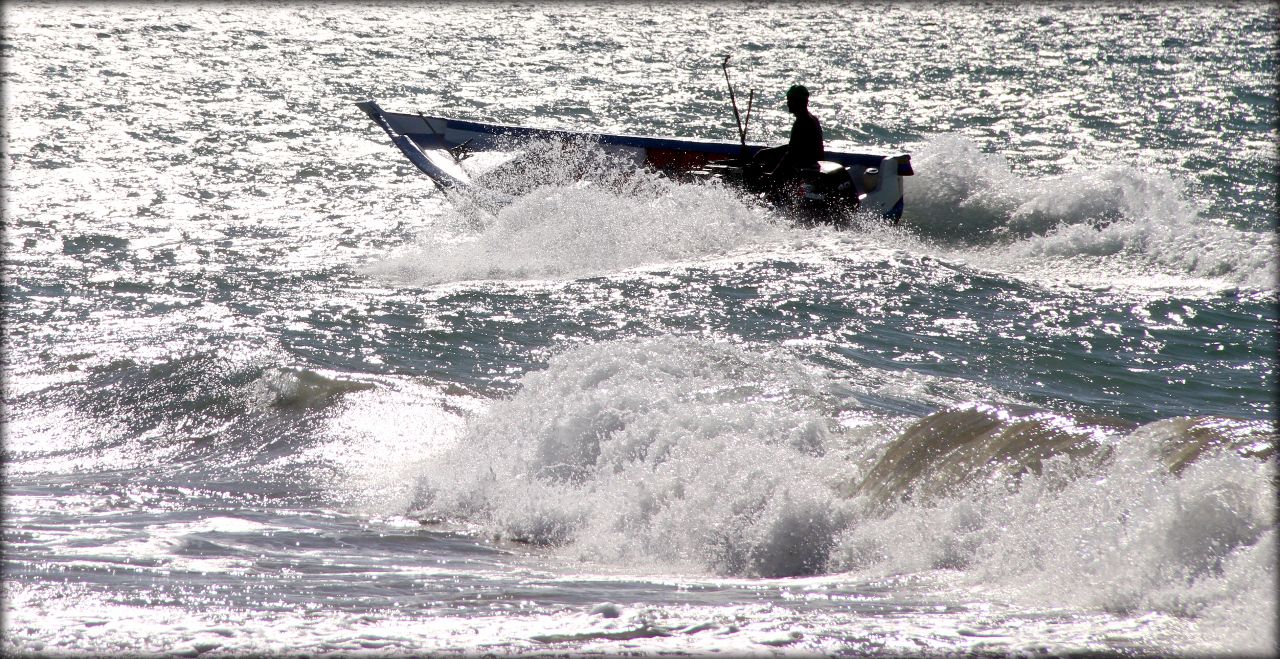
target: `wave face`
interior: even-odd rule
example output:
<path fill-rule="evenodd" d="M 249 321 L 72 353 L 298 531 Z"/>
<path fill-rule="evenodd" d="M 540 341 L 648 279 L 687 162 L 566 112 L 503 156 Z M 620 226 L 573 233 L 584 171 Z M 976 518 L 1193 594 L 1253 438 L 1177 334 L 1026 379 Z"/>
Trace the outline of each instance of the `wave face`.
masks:
<path fill-rule="evenodd" d="M 937 412 L 912 422 L 890 419 L 854 425 L 843 422 L 837 390 L 826 377 L 789 358 L 696 339 L 650 339 L 586 346 L 555 357 L 544 371 L 527 376 L 513 398 L 495 404 L 471 422 L 452 450 L 427 464 L 419 475 L 413 515 L 432 520 L 476 524 L 497 537 L 558 548 L 575 556 L 612 563 L 674 566 L 726 575 L 775 577 L 837 572 L 884 576 L 954 569 L 971 588 L 1002 589 L 1037 603 L 1065 602 L 1120 611 L 1152 609 L 1183 615 L 1230 618 L 1238 608 L 1275 612 L 1268 588 L 1275 551 L 1275 435 L 1266 424 L 1204 418 L 1173 419 L 1138 425 L 1113 419 L 1070 418 L 1026 409 L 970 406 Z"/>
<path fill-rule="evenodd" d="M 1274 433 L 1220 420 L 1175 420 L 1142 425 L 1106 444 L 1106 459 L 1054 459 L 1016 478 L 997 476 L 930 499 L 908 499 L 843 530 L 832 553 L 831 568 L 866 574 L 899 574 L 932 569 L 957 570 L 963 582 L 986 592 L 1004 592 L 1023 602 L 1067 604 L 1121 612 L 1156 610 L 1200 619 L 1217 641 L 1251 652 L 1261 651 L 1274 637 L 1274 572 L 1276 523 Z M 1232 623 L 1244 611 L 1255 611 L 1244 628 Z M 1170 460 L 1170 454 L 1198 455 L 1192 462 Z"/>
<path fill-rule="evenodd" d="M 79 377 L 14 396 L 15 407 L 22 411 L 7 417 L 10 433 L 4 453 L 15 474 L 58 474 L 68 476 L 98 470 L 143 470 L 154 476 L 199 473 L 209 477 L 223 471 L 271 472 L 279 467 L 276 461 L 290 462 L 321 439 L 327 416 L 351 395 L 374 389 L 376 380 L 328 370 L 285 366 L 263 352 L 237 355 L 197 352 L 181 358 L 140 365 L 128 359 L 105 362 L 86 355 L 84 367 L 68 364 Z"/>

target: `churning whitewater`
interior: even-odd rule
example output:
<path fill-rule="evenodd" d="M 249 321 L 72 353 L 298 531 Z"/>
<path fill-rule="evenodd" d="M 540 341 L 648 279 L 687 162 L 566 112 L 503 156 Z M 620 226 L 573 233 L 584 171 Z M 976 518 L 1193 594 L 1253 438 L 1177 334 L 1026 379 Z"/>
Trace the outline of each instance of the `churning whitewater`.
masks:
<path fill-rule="evenodd" d="M 103 6 L 21 2 L 4 12 L 4 582 L 4 653 L 16 655 L 625 655 L 1275 654 L 1276 608 L 1276 7 L 1270 3 L 777 5 L 404 4 Z M 372 98 L 391 110 L 578 131 L 738 139 L 720 61 L 729 52 L 739 102 L 753 89 L 752 142 L 786 141 L 785 89 L 806 83 L 830 149 L 876 148 L 912 154 L 901 224 L 858 214 L 847 229 L 809 227 L 726 185 L 677 180 L 606 155 L 591 140 L 506 142 L 517 166 L 492 169 L 480 152 L 460 160 L 477 185 L 446 193 L 420 174 L 354 104 Z"/>

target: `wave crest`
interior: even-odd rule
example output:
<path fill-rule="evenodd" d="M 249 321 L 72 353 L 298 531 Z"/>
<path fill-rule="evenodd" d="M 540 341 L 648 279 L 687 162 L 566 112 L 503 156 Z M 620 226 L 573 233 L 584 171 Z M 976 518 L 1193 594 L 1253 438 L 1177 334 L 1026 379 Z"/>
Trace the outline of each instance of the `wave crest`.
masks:
<path fill-rule="evenodd" d="M 501 536 L 541 544 L 572 544 L 578 552 L 607 561 L 639 560 L 696 564 L 721 573 L 768 575 L 809 573 L 821 569 L 833 531 L 843 519 L 837 493 L 810 479 L 823 471 L 823 456 L 832 428 L 827 411 L 831 403 L 823 384 L 799 364 L 783 357 L 760 355 L 726 345 L 687 339 L 657 339 L 584 347 L 553 359 L 546 371 L 529 376 L 515 398 L 499 403 L 469 428 L 455 453 L 426 470 L 420 480 L 418 502 L 428 516 L 477 520 Z"/>
<path fill-rule="evenodd" d="M 1251 606 L 1268 607 L 1257 592 L 1232 590 L 1232 585 L 1275 576 L 1258 554 L 1274 556 L 1274 431 L 1265 424 L 1213 418 L 1168 419 L 1139 426 L 1118 420 L 1066 417 L 1045 412 L 976 405 L 931 413 L 903 427 L 890 420 L 844 427 L 835 419 L 842 404 L 827 377 L 790 358 L 692 338 L 662 338 L 585 346 L 557 356 L 540 372 L 527 376 L 520 391 L 474 419 L 452 450 L 426 463 L 419 474 L 411 515 L 478 526 L 498 537 L 552 547 L 581 559 L 746 576 L 785 576 L 847 571 L 866 578 L 936 569 L 956 569 L 970 586 L 1005 590 L 1017 599 L 1119 610 L 1144 607 L 1210 619 L 1250 598 Z"/>
<path fill-rule="evenodd" d="M 982 152 L 976 143 L 959 135 L 938 135 L 922 144 L 913 157 L 917 172 L 908 191 L 908 221 L 919 233 L 973 247 L 983 247 L 999 260 L 1016 263 L 1031 259 L 1074 257 L 1121 260 L 1126 271 L 1136 265 L 1169 274 L 1220 279 L 1265 290 L 1275 286 L 1277 241 L 1273 233 L 1242 230 L 1203 216 L 1192 199 L 1190 186 L 1179 178 L 1122 164 L 1082 169 L 1057 177 L 1039 179 L 1019 176 L 1001 155 Z"/>

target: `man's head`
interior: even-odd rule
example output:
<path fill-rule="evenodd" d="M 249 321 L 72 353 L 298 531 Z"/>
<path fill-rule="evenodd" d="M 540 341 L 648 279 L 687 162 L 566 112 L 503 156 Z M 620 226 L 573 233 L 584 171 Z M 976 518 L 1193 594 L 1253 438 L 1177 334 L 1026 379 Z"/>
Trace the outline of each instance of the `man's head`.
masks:
<path fill-rule="evenodd" d="M 802 85 L 797 84 L 790 87 L 786 94 L 786 99 L 788 111 L 797 115 L 807 110 L 809 95 L 808 89 Z"/>

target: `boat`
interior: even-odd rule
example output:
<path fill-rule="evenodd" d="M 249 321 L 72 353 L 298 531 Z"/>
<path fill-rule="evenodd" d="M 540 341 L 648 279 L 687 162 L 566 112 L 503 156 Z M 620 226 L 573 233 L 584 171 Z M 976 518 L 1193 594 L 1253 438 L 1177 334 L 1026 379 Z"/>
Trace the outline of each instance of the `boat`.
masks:
<path fill-rule="evenodd" d="M 477 167 L 468 167 L 468 160 L 486 152 L 500 152 L 497 162 L 517 160 L 522 156 L 512 144 L 535 144 L 543 140 L 575 140 L 618 156 L 628 162 L 684 180 L 719 180 L 738 187 L 809 222 L 847 224 L 854 212 L 869 212 L 897 224 L 905 207 L 903 177 L 914 175 L 908 153 L 826 151 L 818 169 L 807 173 L 784 186 L 773 185 L 764 177 L 752 175 L 751 158 L 766 145 L 746 143 L 745 136 L 739 142 L 683 137 L 665 137 L 546 129 L 383 110 L 374 99 L 355 103 L 389 138 L 411 163 L 443 189 L 464 192 L 479 187 Z"/>

